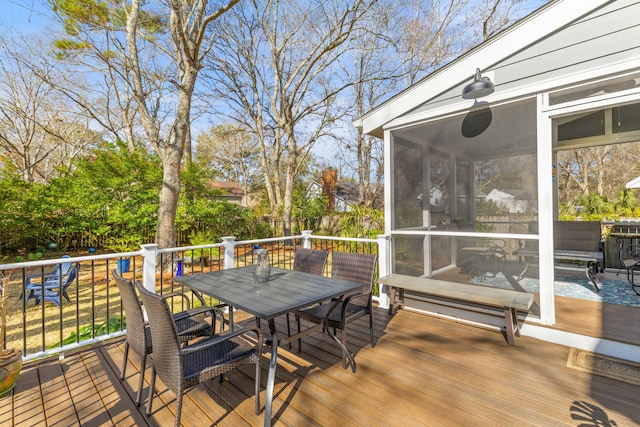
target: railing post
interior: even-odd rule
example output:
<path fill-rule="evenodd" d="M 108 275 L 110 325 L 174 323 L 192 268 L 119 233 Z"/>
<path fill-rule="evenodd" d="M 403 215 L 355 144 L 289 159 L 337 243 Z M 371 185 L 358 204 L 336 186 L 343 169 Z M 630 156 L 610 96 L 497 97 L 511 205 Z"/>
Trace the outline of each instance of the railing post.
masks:
<path fill-rule="evenodd" d="M 313 231 L 311 230 L 304 230 L 300 233 L 302 234 L 301 240 L 302 238 L 302 245 L 304 248 L 311 249 L 311 238 Z"/>
<path fill-rule="evenodd" d="M 392 252 L 391 247 L 391 235 L 378 235 L 377 238 L 379 261 L 378 259 L 379 269 L 379 276 L 382 277 L 391 274 L 391 256 Z M 388 309 L 390 303 L 389 298 L 389 293 L 386 285 L 379 285 L 379 290 L 380 294 L 378 300 L 379 307 L 383 309 Z"/>
<path fill-rule="evenodd" d="M 235 264 L 234 254 L 235 242 L 236 236 L 226 236 L 222 238 L 225 250 L 224 253 L 224 269 L 229 269 L 234 268 Z"/>
<path fill-rule="evenodd" d="M 156 292 L 156 266 L 157 252 L 159 245 L 157 244 L 145 244 L 141 245 L 142 249 L 141 254 L 143 258 L 143 286 L 148 290 L 152 292 Z"/>

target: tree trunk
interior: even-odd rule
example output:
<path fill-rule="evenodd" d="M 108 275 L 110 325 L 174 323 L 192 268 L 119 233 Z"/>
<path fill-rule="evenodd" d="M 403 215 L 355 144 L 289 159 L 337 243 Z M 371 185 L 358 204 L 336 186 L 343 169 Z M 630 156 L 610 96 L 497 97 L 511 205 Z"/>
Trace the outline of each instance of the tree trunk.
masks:
<path fill-rule="evenodd" d="M 190 126 L 187 126 L 186 129 L 185 133 L 184 156 L 185 164 L 188 168 L 189 167 L 193 160 L 192 143 L 191 134 L 191 130 Z"/>
<path fill-rule="evenodd" d="M 182 150 L 178 148 L 178 144 L 176 140 L 175 144 L 170 144 L 162 150 L 163 176 L 162 186 L 159 197 L 158 224 L 156 234 L 156 242 L 160 248 L 166 248 L 173 247 L 177 244 L 176 237 L 175 221 L 180 189 L 180 167 L 182 155 Z M 179 138 L 176 131 L 175 138 Z"/>
<path fill-rule="evenodd" d="M 292 222 L 293 192 L 296 175 L 297 156 L 295 151 L 289 153 L 287 160 L 284 195 L 283 202 L 283 236 L 292 236 Z M 295 146 L 294 142 L 293 146 Z"/>
<path fill-rule="evenodd" d="M 170 135 L 170 139 L 166 145 L 161 142 L 158 146 L 163 165 L 163 182 L 160 192 L 158 216 L 158 225 L 156 235 L 156 242 L 160 248 L 174 247 L 177 243 L 176 236 L 175 221 L 180 190 L 180 176 L 181 164 L 187 135 L 189 135 L 191 98 L 190 93 L 188 92 L 179 97 L 175 121 L 172 127 L 173 131 Z"/>

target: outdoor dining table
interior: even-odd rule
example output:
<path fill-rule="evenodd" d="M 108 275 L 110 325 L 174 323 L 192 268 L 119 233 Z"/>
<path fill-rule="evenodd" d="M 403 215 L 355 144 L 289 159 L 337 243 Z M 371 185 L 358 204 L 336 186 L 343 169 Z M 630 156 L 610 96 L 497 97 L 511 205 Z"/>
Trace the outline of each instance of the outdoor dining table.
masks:
<path fill-rule="evenodd" d="M 267 380 L 264 425 L 271 426 L 273 392 L 277 362 L 278 346 L 295 340 L 323 328 L 340 347 L 351 363 L 352 371 L 355 372 L 355 362 L 348 351 L 326 325 L 319 324 L 284 339 L 278 339 L 274 318 L 322 302 L 331 302 L 336 305 L 343 297 L 360 291 L 362 287 L 360 283 L 330 278 L 313 274 L 277 268 L 272 268 L 269 278 L 264 282 L 257 281 L 253 274 L 254 266 L 248 266 L 211 272 L 175 277 L 176 282 L 223 302 L 234 308 L 242 310 L 260 319 L 268 322 L 270 334 L 271 355 Z M 231 308 L 229 321 L 233 329 L 233 312 Z"/>

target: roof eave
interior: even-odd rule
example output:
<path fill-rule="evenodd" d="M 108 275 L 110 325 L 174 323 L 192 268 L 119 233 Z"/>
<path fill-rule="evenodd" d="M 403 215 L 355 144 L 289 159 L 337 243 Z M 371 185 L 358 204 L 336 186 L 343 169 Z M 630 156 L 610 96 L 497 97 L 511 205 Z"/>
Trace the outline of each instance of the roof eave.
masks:
<path fill-rule="evenodd" d="M 382 139 L 384 126 L 391 121 L 403 115 L 451 88 L 470 80 L 477 67 L 484 73 L 501 60 L 517 52 L 598 8 L 613 0 L 557 0 L 540 8 L 505 30 L 494 36 L 390 99 L 369 112 L 353 121 L 354 126 L 362 128 L 364 133 Z"/>

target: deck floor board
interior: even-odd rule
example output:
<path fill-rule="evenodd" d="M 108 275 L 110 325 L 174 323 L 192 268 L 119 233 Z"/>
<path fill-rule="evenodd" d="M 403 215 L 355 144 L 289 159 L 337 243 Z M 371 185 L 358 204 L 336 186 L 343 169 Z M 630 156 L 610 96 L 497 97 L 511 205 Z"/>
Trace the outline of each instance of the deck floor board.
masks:
<path fill-rule="evenodd" d="M 640 387 L 567 368 L 569 348 L 527 337 L 517 337 L 516 347 L 509 346 L 501 333 L 403 310 L 390 318 L 384 310 L 376 309 L 374 315 L 376 346 L 369 346 L 367 318 L 350 324 L 347 347 L 356 354 L 357 374 L 342 368 L 340 351 L 328 336 L 318 333 L 305 337 L 300 354 L 296 343 L 281 348 L 274 393 L 273 420 L 275 426 L 389 426 L 422 425 L 439 426 L 462 425 L 487 426 L 575 426 L 587 418 L 594 425 L 640 426 L 640 407 L 637 403 Z M 175 396 L 158 380 L 152 416 L 146 417 L 144 404 L 136 408 L 134 401 L 138 378 L 139 359 L 131 353 L 125 381 L 118 380 L 125 346 L 120 339 L 67 354 L 64 358 L 27 363 L 14 390 L 0 400 L 0 420 L 3 426 L 68 425 L 127 425 L 171 426 L 175 412 Z M 210 381 L 187 392 L 184 399 L 182 425 L 261 426 L 264 414 L 254 414 L 253 368 L 244 367 L 228 374 L 224 382 Z M 560 304 L 577 304 L 570 309 L 581 315 L 558 319 L 557 327 L 581 329 L 597 335 L 633 333 L 635 327 L 627 325 L 608 325 L 615 317 L 598 321 L 583 313 L 592 305 L 581 306 L 575 299 Z M 261 406 L 264 402 L 269 352 L 266 348 L 262 363 Z M 143 400 L 147 398 L 150 376 L 150 367 L 145 372 Z M 285 329 L 283 317 L 277 321 L 280 331 Z"/>

